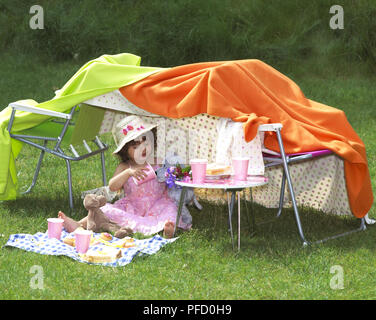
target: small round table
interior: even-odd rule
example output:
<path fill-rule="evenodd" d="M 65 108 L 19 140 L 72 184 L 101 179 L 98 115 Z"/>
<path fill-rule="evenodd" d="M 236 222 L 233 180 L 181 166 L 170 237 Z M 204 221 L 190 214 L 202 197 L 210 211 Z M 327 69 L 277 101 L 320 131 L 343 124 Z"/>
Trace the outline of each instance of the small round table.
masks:
<path fill-rule="evenodd" d="M 181 214 L 182 208 L 184 201 L 186 190 L 188 188 L 195 188 L 218 189 L 222 189 L 227 192 L 231 192 L 231 202 L 228 201 L 229 220 L 229 224 L 232 243 L 234 249 L 235 249 L 233 231 L 231 218 L 232 218 L 233 209 L 235 201 L 236 192 L 240 192 L 247 188 L 250 188 L 260 186 L 267 184 L 268 180 L 265 176 L 248 176 L 246 181 L 238 181 L 231 177 L 227 179 L 211 180 L 206 180 L 201 184 L 194 183 L 191 181 L 189 182 L 175 181 L 175 184 L 182 187 L 182 191 L 180 197 L 174 232 L 174 236 Z M 240 207 L 240 197 L 238 193 L 238 250 L 240 250 Z"/>

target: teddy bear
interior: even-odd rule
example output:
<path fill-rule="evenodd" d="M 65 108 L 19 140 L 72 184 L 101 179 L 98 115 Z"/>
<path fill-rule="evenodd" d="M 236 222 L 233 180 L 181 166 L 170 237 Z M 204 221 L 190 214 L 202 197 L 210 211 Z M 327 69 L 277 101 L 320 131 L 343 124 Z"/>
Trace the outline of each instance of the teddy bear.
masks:
<path fill-rule="evenodd" d="M 87 223 L 87 230 L 90 230 L 94 232 L 109 232 L 114 233 L 115 237 L 119 238 L 123 238 L 128 235 L 132 233 L 132 229 L 121 227 L 117 224 L 105 216 L 103 212 L 100 208 L 106 204 L 106 199 L 104 195 L 87 194 L 84 199 L 83 203 L 85 208 L 88 210 Z"/>
<path fill-rule="evenodd" d="M 181 218 L 184 223 L 188 224 L 192 224 L 192 217 L 186 205 L 189 204 L 194 204 L 198 210 L 202 210 L 202 206 L 198 201 L 196 197 L 192 188 L 187 188 L 182 208 Z M 160 182 L 165 182 L 166 178 L 165 174 L 168 168 L 182 163 L 182 159 L 174 152 L 172 152 L 167 154 L 162 166 L 156 170 L 157 180 Z M 183 189 L 175 187 L 168 189 L 168 194 L 170 198 L 174 200 L 177 205 L 179 204 L 180 196 Z"/>

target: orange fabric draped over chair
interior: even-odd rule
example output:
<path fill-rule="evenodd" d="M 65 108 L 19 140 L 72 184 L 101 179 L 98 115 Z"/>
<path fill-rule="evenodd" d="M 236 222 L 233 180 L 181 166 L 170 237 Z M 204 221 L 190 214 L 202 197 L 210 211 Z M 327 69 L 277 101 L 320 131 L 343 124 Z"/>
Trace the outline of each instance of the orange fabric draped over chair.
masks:
<path fill-rule="evenodd" d="M 245 60 L 188 64 L 161 71 L 135 83 L 121 88 L 120 92 L 131 102 L 147 111 L 163 116 L 173 118 L 189 117 L 202 113 L 220 117 L 230 118 L 234 121 L 243 122 L 246 141 L 250 141 L 256 136 L 258 125 L 269 123 L 283 123 L 282 135 L 286 152 L 293 153 L 325 149 L 330 149 L 344 160 L 345 175 L 351 210 L 356 217 L 361 218 L 367 214 L 373 204 L 373 195 L 364 144 L 349 123 L 343 111 L 306 98 L 298 86 L 290 79 L 275 69 L 260 60 Z M 278 142 L 273 134 L 265 137 L 265 147 L 278 151 Z"/>

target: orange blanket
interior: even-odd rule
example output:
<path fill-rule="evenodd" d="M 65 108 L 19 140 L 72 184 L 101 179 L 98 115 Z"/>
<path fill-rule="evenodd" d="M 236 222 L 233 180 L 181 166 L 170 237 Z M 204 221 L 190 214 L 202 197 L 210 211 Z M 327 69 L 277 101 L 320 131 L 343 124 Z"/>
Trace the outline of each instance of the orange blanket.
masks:
<path fill-rule="evenodd" d="M 373 204 L 373 196 L 366 156 L 365 146 L 347 120 L 344 111 L 307 99 L 296 84 L 290 79 L 262 61 L 252 60 L 200 63 L 178 66 L 159 72 L 133 84 L 120 89 L 121 93 L 134 104 L 150 112 L 172 118 L 190 117 L 202 113 L 206 113 L 215 116 L 230 118 L 234 121 L 244 122 L 244 129 L 246 141 L 252 140 L 256 134 L 258 125 L 268 123 L 283 123 L 282 135 L 287 153 L 292 153 L 324 149 L 329 149 L 344 159 L 345 175 L 351 210 L 355 216 L 361 218 L 367 214 Z M 274 134 L 265 138 L 265 147 L 278 151 L 278 144 Z"/>

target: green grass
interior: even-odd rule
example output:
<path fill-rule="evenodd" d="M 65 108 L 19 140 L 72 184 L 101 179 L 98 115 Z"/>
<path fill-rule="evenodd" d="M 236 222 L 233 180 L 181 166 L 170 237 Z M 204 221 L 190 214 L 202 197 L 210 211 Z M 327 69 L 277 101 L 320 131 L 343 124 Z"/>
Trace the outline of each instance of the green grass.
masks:
<path fill-rule="evenodd" d="M 180 233 L 177 241 L 161 249 L 157 254 L 147 257 L 136 257 L 134 261 L 125 267 L 113 268 L 81 264 L 67 257 L 45 256 L 13 248 L 4 247 L 0 248 L 0 299 L 274 299 L 376 299 L 375 282 L 373 278 L 376 261 L 375 248 L 375 227 L 369 227 L 366 231 L 320 245 L 303 248 L 298 237 L 292 210 L 286 209 L 279 221 L 269 224 L 263 224 L 258 227 L 255 236 L 251 237 L 243 213 L 241 253 L 233 252 L 227 226 L 226 207 L 203 202 L 204 208 L 202 212 L 192 208 L 193 228 L 190 232 Z M 358 72 L 343 75 L 306 68 L 301 63 L 281 70 L 298 83 L 307 97 L 344 110 L 350 122 L 366 145 L 371 176 L 375 189 L 376 163 L 376 94 L 374 90 L 375 78 L 364 77 Z M 4 245 L 12 233 L 34 233 L 46 230 L 48 217 L 55 216 L 59 210 L 68 211 L 66 171 L 64 162 L 47 155 L 37 184 L 31 194 L 20 196 L 17 201 L 0 202 L 0 246 Z M 60 87 L 79 66 L 75 61 L 52 64 L 44 64 L 40 59 L 25 55 L 17 58 L 2 54 L 3 61 L 14 62 L 14 66 L 4 62 L 0 67 L 1 73 L 20 70 L 27 65 L 32 65 L 24 74 L 15 73 L 5 81 L 0 82 L 0 105 L 5 106 L 11 101 L 23 98 L 31 98 L 42 101 L 52 96 L 54 86 Z M 304 207 L 302 211 L 302 220 L 306 235 L 311 240 L 356 227 L 358 223 L 355 219 L 330 216 Z M 101 185 L 100 160 L 92 158 L 72 165 L 76 218 L 83 217 L 86 213 L 80 199 L 80 192 Z M 17 161 L 21 187 L 30 182 L 37 159 L 37 152 L 25 146 Z M 35 265 L 42 266 L 44 274 L 44 290 L 30 289 L 31 276 L 30 268 Z M 344 290 L 332 290 L 329 283 L 334 274 L 330 273 L 331 266 L 340 265 L 344 271 Z M 277 211 L 255 205 L 256 221 L 261 222 L 270 219 Z M 118 161 L 108 153 L 106 160 L 108 176 L 112 174 Z M 112 139 L 108 135 L 104 137 L 113 149 Z M 375 219 L 376 213 L 373 207 L 370 214 Z"/>

